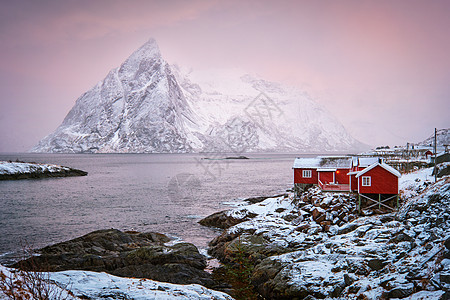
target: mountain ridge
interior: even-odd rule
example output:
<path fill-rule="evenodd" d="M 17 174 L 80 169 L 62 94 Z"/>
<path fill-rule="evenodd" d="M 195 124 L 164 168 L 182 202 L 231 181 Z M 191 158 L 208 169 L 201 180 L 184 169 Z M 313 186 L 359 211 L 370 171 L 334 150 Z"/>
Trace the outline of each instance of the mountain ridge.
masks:
<path fill-rule="evenodd" d="M 71 153 L 175 153 L 198 152 L 233 152 L 237 153 L 263 151 L 357 151 L 364 145 L 352 138 L 337 120 L 303 91 L 242 73 L 225 71 L 214 74 L 202 71 L 186 71 L 165 61 L 155 40 L 151 39 L 135 51 L 118 67 L 110 71 L 107 76 L 91 89 L 80 96 L 59 127 L 52 133 L 40 141 L 31 151 L 36 152 Z"/>

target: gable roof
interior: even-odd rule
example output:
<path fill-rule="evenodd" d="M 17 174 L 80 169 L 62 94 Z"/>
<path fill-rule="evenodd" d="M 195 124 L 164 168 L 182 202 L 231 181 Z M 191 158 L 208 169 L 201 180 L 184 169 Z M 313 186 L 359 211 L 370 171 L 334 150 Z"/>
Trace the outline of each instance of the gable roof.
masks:
<path fill-rule="evenodd" d="M 321 156 L 320 159 L 320 168 L 346 168 L 350 169 L 351 167 L 352 161 L 352 157 L 346 156 Z"/>
<path fill-rule="evenodd" d="M 381 163 L 377 162 L 373 164 L 357 173 L 356 178 L 357 176 L 357 178 L 371 170 L 378 166 L 382 167 L 382 168 L 391 173 L 399 178 L 401 177 L 401 173 L 392 167 L 384 163 Z"/>
<path fill-rule="evenodd" d="M 296 158 L 294 161 L 293 169 L 300 168 L 318 168 L 320 163 L 320 158 L 318 157 L 314 157 L 316 158 Z"/>
<path fill-rule="evenodd" d="M 350 169 L 352 162 L 352 157 L 346 156 L 320 156 L 313 158 L 295 158 L 293 168 L 303 168 L 301 169 L 307 168 L 318 169 L 316 168 L 327 169 L 346 168 Z"/>
<path fill-rule="evenodd" d="M 377 162 L 379 162 L 380 157 L 359 157 L 358 159 L 357 166 L 360 167 L 368 167 L 373 164 Z"/>

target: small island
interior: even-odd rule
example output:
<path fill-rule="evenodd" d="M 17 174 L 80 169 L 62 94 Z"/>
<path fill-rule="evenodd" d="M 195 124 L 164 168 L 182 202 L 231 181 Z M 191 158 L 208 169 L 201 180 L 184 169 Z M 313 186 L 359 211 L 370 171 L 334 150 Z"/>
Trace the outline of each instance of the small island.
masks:
<path fill-rule="evenodd" d="M 88 173 L 84 171 L 63 166 L 55 165 L 51 164 L 29 163 L 17 161 L 16 162 L 8 161 L 0 161 L 0 180 L 8 180 L 31 179 L 57 177 L 86 176 Z"/>

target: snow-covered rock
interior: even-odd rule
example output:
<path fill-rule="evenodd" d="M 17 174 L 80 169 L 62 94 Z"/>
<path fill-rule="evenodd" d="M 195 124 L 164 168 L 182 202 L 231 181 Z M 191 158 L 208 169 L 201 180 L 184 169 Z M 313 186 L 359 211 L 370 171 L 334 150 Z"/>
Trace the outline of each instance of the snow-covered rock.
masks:
<path fill-rule="evenodd" d="M 134 300 L 161 299 L 194 300 L 201 299 L 208 300 L 212 299 L 223 300 L 232 300 L 233 298 L 227 294 L 209 289 L 197 284 L 185 285 L 181 285 L 159 282 L 147 279 L 126 278 L 114 276 L 106 273 L 102 273 L 87 271 L 65 271 L 47 273 L 40 278 L 51 281 L 46 284 L 47 288 L 55 298 L 49 297 L 55 300 L 57 295 L 61 295 L 61 299 L 136 299 Z M 8 278 L 15 278 L 16 280 L 22 278 L 19 273 L 13 273 L 8 269 L 0 265 L 0 271 Z M 5 295 L 0 291 L 0 299 L 12 299 Z"/>
<path fill-rule="evenodd" d="M 87 172 L 67 167 L 50 164 L 44 164 L 30 163 L 20 162 L 0 161 L 0 180 L 34 178 L 55 177 L 78 176 L 82 176 L 87 175 Z"/>
<path fill-rule="evenodd" d="M 328 112 L 303 91 L 271 82 L 237 71 L 222 70 L 213 72 L 200 72 L 186 71 L 176 66 L 171 66 L 163 59 L 155 40 L 150 40 L 134 53 L 119 67 L 113 70 L 94 87 L 79 98 L 60 126 L 52 133 L 40 141 L 31 151 L 38 152 L 64 152 L 68 153 L 99 152 L 192 152 L 199 151 L 239 153 L 264 150 L 279 151 L 328 151 L 361 149 L 362 145 L 350 136 L 341 124 Z"/>
<path fill-rule="evenodd" d="M 352 215 L 356 207 L 356 200 L 342 194 L 323 193 L 313 187 L 296 200 L 292 195 L 267 199 L 260 203 L 240 206 L 227 212 L 230 217 L 245 220 L 230 227 L 210 244 L 212 254 L 226 262 L 230 252 L 235 251 L 237 242 L 253 261 L 255 266 L 252 277 L 252 282 L 262 296 L 268 299 L 316 298 L 335 299 L 391 299 L 396 298 L 421 299 L 447 299 L 450 293 L 450 176 L 432 184 L 428 179 L 432 169 L 426 169 L 402 176 L 400 183 L 404 203 L 397 212 L 367 216 L 354 216 L 354 220 L 349 219 L 334 221 L 333 208 L 340 213 L 347 210 L 346 215 Z M 323 217 L 328 223 L 318 222 Z"/>

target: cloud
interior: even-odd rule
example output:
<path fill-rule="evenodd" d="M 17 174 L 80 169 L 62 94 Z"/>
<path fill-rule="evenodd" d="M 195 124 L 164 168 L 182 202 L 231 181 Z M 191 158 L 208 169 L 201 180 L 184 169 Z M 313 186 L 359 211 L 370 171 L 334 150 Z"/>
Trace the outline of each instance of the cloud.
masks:
<path fill-rule="evenodd" d="M 7 78 L 0 100 L 0 105 L 15 113 L 21 109 L 9 109 L 15 102 L 29 105 L 31 113 L 33 107 L 55 104 L 58 109 L 52 116 L 29 115 L 29 121 L 23 121 L 18 125 L 23 133 L 34 124 L 42 124 L 35 134 L 43 136 L 62 119 L 77 97 L 103 78 L 109 70 L 117 66 L 130 54 L 151 37 L 156 37 L 164 56 L 169 62 L 196 68 L 220 68 L 239 67 L 273 81 L 284 81 L 303 87 L 330 110 L 349 129 L 366 142 L 368 126 L 357 124 L 371 124 L 371 141 L 377 144 L 397 143 L 404 140 L 416 140 L 435 126 L 448 127 L 450 62 L 450 36 L 447 31 L 450 26 L 450 1 L 438 0 L 427 2 L 413 0 L 385 1 L 256 1 L 204 1 L 200 0 L 144 1 L 84 0 L 52 1 L 51 0 L 4 1 L 0 13 L 0 78 Z M 11 113 L 3 117 L 3 122 L 14 122 L 20 119 Z"/>

